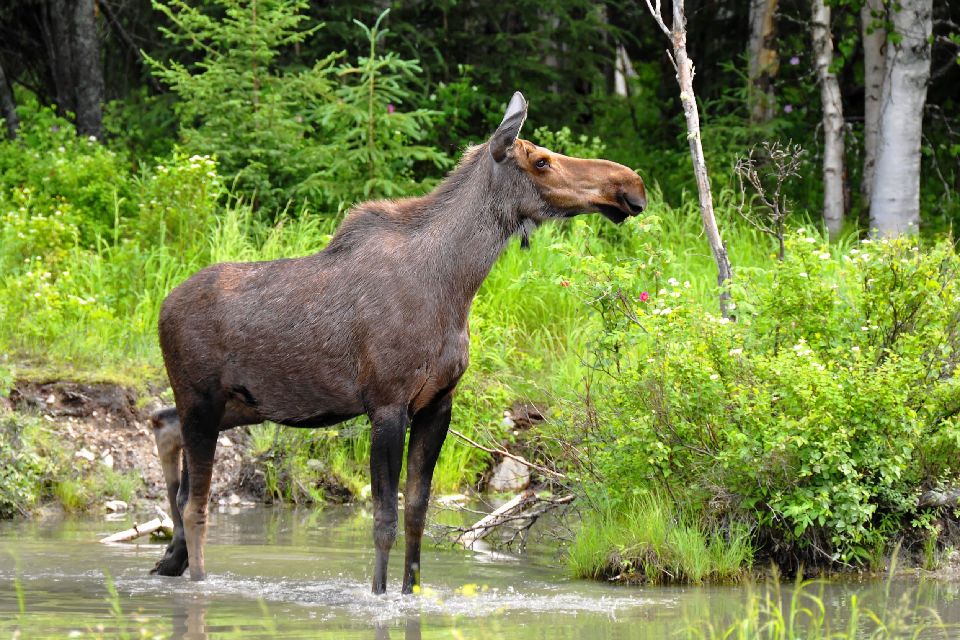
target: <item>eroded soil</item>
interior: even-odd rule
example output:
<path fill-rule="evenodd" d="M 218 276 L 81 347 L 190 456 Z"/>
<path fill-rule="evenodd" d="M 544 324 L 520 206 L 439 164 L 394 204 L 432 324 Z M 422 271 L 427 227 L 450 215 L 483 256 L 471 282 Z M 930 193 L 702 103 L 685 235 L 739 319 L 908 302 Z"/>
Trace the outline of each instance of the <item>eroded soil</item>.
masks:
<path fill-rule="evenodd" d="M 47 382 L 17 382 L 7 399 L 1 399 L 11 410 L 40 416 L 63 435 L 63 444 L 74 456 L 109 466 L 120 472 L 133 471 L 142 475 L 143 483 L 138 498 L 155 502 L 165 508 L 166 496 L 162 473 L 149 417 L 153 411 L 164 406 L 158 395 L 139 396 L 132 390 L 115 384 L 51 381 Z M 211 493 L 211 502 L 235 502 L 236 496 L 247 497 L 241 478 L 250 475 L 250 470 L 241 471 L 248 432 L 244 429 L 234 429 L 220 436 Z"/>

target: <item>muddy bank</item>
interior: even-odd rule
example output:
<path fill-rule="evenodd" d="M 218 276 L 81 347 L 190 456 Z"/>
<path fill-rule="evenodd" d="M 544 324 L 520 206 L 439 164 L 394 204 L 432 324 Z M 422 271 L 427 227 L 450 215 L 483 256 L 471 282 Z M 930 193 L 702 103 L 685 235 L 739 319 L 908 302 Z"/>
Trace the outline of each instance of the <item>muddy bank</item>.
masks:
<path fill-rule="evenodd" d="M 107 383 L 81 383 L 65 381 L 17 381 L 7 398 L 0 398 L 0 407 L 22 414 L 39 416 L 53 432 L 61 436 L 60 442 L 72 457 L 107 466 L 120 473 L 134 472 L 142 477 L 144 483 L 138 492 L 138 499 L 165 503 L 166 499 L 163 476 L 149 419 L 151 412 L 170 403 L 161 400 L 159 391 L 142 395 L 126 387 Z M 246 467 L 244 454 L 249 437 L 248 430 L 239 428 L 221 435 L 218 445 L 216 466 L 211 491 L 211 503 L 236 501 L 235 496 L 248 500 L 262 498 L 250 485 L 257 477 L 256 469 L 248 463 Z"/>

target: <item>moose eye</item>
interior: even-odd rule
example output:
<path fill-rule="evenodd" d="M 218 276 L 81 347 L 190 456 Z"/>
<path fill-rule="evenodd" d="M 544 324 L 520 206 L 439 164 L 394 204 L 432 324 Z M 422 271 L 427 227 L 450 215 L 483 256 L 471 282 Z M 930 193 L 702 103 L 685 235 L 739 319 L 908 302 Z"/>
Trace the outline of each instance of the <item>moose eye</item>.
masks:
<path fill-rule="evenodd" d="M 548 161 L 545 158 L 541 158 L 535 162 L 535 167 L 539 169 L 542 169 L 549 165 Z"/>

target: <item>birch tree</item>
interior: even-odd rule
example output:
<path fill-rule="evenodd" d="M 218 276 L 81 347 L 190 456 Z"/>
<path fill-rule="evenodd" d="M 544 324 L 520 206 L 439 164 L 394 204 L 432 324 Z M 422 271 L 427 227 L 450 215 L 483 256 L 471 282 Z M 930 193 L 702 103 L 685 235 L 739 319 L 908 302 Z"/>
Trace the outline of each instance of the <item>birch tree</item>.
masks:
<path fill-rule="evenodd" d="M 879 134 L 882 92 L 884 79 L 886 32 L 883 26 L 884 9 L 883 0 L 864 0 L 860 13 L 861 30 L 864 56 L 864 155 L 860 190 L 865 202 L 870 203 Z"/>
<path fill-rule="evenodd" d="M 844 126 L 840 91 L 836 75 L 831 68 L 833 61 L 833 41 L 830 29 L 831 11 L 823 0 L 811 0 L 813 49 L 818 80 L 820 87 L 822 111 L 822 126 L 824 138 L 822 163 L 824 195 L 823 206 L 823 219 L 830 234 L 833 238 L 842 230 L 844 214 Z"/>
<path fill-rule="evenodd" d="M 893 31 L 886 44 L 885 82 L 880 105 L 880 124 L 876 163 L 870 205 L 870 226 L 879 236 L 893 236 L 917 232 L 920 220 L 919 201 L 922 120 L 931 66 L 932 0 L 901 0 L 890 11 Z"/>
<path fill-rule="evenodd" d="M 748 68 L 750 111 L 751 123 L 765 123 L 773 117 L 775 110 L 775 99 L 773 81 L 779 69 L 779 56 L 776 47 L 777 24 L 776 17 L 779 0 L 751 0 L 749 17 L 750 23 L 750 37 L 748 45 Z"/>
<path fill-rule="evenodd" d="M 684 10 L 684 0 L 672 0 L 672 27 L 668 29 L 662 17 L 660 0 L 646 0 L 647 6 L 657 24 L 672 43 L 672 61 L 677 72 L 677 79 L 680 90 L 680 98 L 686 120 L 687 134 L 695 177 L 697 183 L 700 209 L 705 232 L 718 270 L 718 284 L 721 289 L 719 301 L 721 314 L 728 318 L 732 317 L 732 306 L 726 286 L 732 278 L 732 274 L 728 256 L 717 226 L 713 206 L 712 196 L 701 139 L 698 107 L 693 86 L 694 66 L 686 50 L 686 22 Z"/>

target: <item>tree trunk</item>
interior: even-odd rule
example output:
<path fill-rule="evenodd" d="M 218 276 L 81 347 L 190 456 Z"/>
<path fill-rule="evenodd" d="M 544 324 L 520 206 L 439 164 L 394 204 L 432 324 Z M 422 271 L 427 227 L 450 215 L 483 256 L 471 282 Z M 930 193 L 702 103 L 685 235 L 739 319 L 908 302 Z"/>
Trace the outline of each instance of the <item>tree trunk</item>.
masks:
<path fill-rule="evenodd" d="M 71 40 L 73 12 L 67 0 L 50 0 L 43 4 L 44 14 L 43 34 L 48 54 L 51 75 L 56 91 L 58 108 L 61 115 L 76 112 L 76 95 L 75 91 Z"/>
<path fill-rule="evenodd" d="M 104 93 L 104 87 L 94 0 L 74 0 L 74 11 L 72 48 L 74 67 L 74 84 L 76 91 L 76 115 L 77 131 L 78 135 L 101 137 L 102 119 L 102 105 Z"/>
<path fill-rule="evenodd" d="M 11 88 L 6 78 L 2 65 L 0 65 L 0 116 L 4 120 L 9 139 L 16 139 L 19 122 L 15 107 L 15 103 Z"/>
<path fill-rule="evenodd" d="M 883 24 L 884 9 L 883 0 L 865 0 L 860 14 L 864 55 L 864 82 L 865 86 L 864 107 L 865 116 L 864 127 L 864 156 L 860 190 L 864 201 L 869 204 L 873 182 L 879 135 L 881 102 L 884 80 L 884 65 L 886 34 Z"/>
<path fill-rule="evenodd" d="M 775 97 L 773 89 L 773 81 L 779 69 L 779 58 L 776 46 L 776 34 L 777 30 L 776 15 L 779 0 L 750 0 L 750 38 L 748 46 L 749 62 L 749 77 L 750 115 L 752 123 L 765 123 L 773 117 L 775 109 Z"/>
<path fill-rule="evenodd" d="M 881 102 L 880 131 L 870 209 L 871 228 L 882 237 L 917 232 L 920 223 L 919 200 L 922 122 L 931 62 L 932 0 L 901 0 L 899 11 L 891 9 L 892 26 L 898 38 L 889 40 L 886 47 L 886 81 Z"/>
<path fill-rule="evenodd" d="M 836 75 L 830 68 L 833 61 L 833 44 L 830 29 L 830 9 L 823 0 L 811 0 L 813 45 L 818 79 L 821 91 L 822 121 L 824 136 L 823 171 L 824 202 L 823 209 L 823 218 L 830 235 L 834 237 L 842 230 L 844 214 L 844 139 L 842 107 L 838 82 Z"/>
<path fill-rule="evenodd" d="M 713 208 L 712 194 L 702 147 L 698 109 L 693 86 L 694 66 L 686 51 L 686 26 L 684 10 L 684 0 L 673 0 L 672 28 L 667 29 L 660 12 L 660 0 L 646 0 L 647 6 L 660 28 L 671 40 L 673 51 L 673 61 L 676 69 L 681 101 L 687 125 L 687 134 L 695 177 L 697 183 L 700 209 L 705 233 L 718 269 L 718 285 L 720 289 L 719 304 L 722 317 L 733 318 L 730 296 L 727 286 L 733 278 L 728 256 L 717 226 Z"/>

